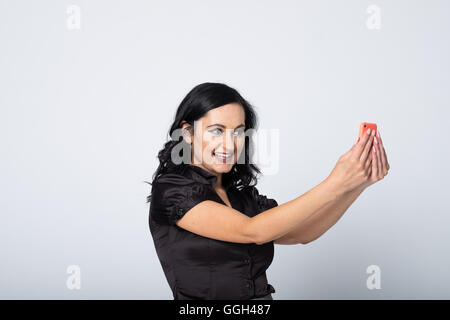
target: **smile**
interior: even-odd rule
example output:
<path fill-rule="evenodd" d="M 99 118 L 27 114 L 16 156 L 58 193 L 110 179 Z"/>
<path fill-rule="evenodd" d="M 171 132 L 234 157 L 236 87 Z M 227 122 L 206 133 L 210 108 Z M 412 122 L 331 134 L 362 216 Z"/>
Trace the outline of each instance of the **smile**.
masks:
<path fill-rule="evenodd" d="M 217 153 L 213 152 L 213 156 L 218 159 L 223 161 L 226 160 L 230 159 L 232 156 L 232 154 L 230 153 Z"/>

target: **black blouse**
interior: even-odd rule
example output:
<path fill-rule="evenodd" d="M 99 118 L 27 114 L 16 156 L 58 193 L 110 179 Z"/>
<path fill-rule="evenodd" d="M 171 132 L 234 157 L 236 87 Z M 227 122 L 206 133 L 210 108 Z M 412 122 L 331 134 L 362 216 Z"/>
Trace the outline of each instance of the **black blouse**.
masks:
<path fill-rule="evenodd" d="M 267 282 L 266 271 L 273 259 L 274 251 L 274 245 L 272 241 L 259 245 L 255 243 L 238 243 L 223 241 L 205 237 L 188 231 L 176 225 L 175 221 L 179 219 L 190 209 L 202 201 L 211 200 L 226 205 L 213 188 L 213 184 L 218 180 L 216 176 L 200 167 L 188 164 L 180 164 L 175 171 L 161 175 L 152 184 L 152 196 L 149 215 L 149 225 L 155 248 L 166 278 L 172 291 L 175 300 L 186 299 L 210 299 L 220 300 L 224 299 L 245 300 L 266 295 L 270 293 L 276 293 L 274 287 Z M 252 217 L 262 212 L 279 205 L 276 201 L 260 194 L 255 186 L 239 189 L 232 187 L 227 188 L 227 196 L 233 208 L 246 215 Z"/>

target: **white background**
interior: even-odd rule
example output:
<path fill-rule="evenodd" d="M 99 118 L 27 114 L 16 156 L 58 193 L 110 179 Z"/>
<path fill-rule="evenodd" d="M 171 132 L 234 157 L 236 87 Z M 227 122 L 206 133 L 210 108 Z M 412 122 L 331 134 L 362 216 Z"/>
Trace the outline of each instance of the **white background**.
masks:
<path fill-rule="evenodd" d="M 280 129 L 280 160 L 278 173 L 264 176 L 257 185 L 260 192 L 282 203 L 296 198 L 326 178 L 342 154 L 356 141 L 360 122 L 377 122 L 392 167 L 387 177 L 366 190 L 348 210 L 341 220 L 319 239 L 307 245 L 275 246 L 275 258 L 266 275 L 276 290 L 275 299 L 450 299 L 449 218 L 448 124 L 449 114 L 450 5 L 448 1 L 147 1 L 0 1 L 0 173 L 0 299 L 173 299 L 157 257 L 148 227 L 148 183 L 157 166 L 157 153 L 163 146 L 176 108 L 188 91 L 201 82 L 223 82 L 235 88 L 256 107 L 262 129 Z M 81 266 L 81 290 L 69 290 L 66 285 L 68 265 Z M 381 290 L 369 290 L 366 285 L 368 265 L 381 267 Z M 366 8 L 373 4 L 381 8 L 381 29 L 368 29 Z M 68 6 L 77 5 L 81 10 L 81 29 L 67 29 Z"/>

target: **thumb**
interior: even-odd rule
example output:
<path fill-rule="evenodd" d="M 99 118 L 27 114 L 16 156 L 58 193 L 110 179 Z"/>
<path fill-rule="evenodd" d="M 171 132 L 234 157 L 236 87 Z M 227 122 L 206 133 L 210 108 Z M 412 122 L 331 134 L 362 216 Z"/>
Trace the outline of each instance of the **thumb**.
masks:
<path fill-rule="evenodd" d="M 356 142 L 355 142 L 352 148 L 354 148 L 360 140 L 360 138 L 359 136 Z"/>
<path fill-rule="evenodd" d="M 354 149 L 358 142 L 359 142 L 360 138 L 357 139 L 357 140 L 353 145 L 351 149 L 351 150 Z"/>

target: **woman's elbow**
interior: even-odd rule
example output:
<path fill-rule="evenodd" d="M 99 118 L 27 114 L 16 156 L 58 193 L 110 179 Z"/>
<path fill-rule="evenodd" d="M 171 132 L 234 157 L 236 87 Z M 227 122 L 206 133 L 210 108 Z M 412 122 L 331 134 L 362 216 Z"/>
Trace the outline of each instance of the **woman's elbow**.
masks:
<path fill-rule="evenodd" d="M 248 242 L 258 244 L 258 245 L 263 244 L 268 241 L 261 231 L 255 223 L 255 217 L 249 217 L 245 222 L 242 233 L 244 234 L 244 235 L 248 240 Z"/>

